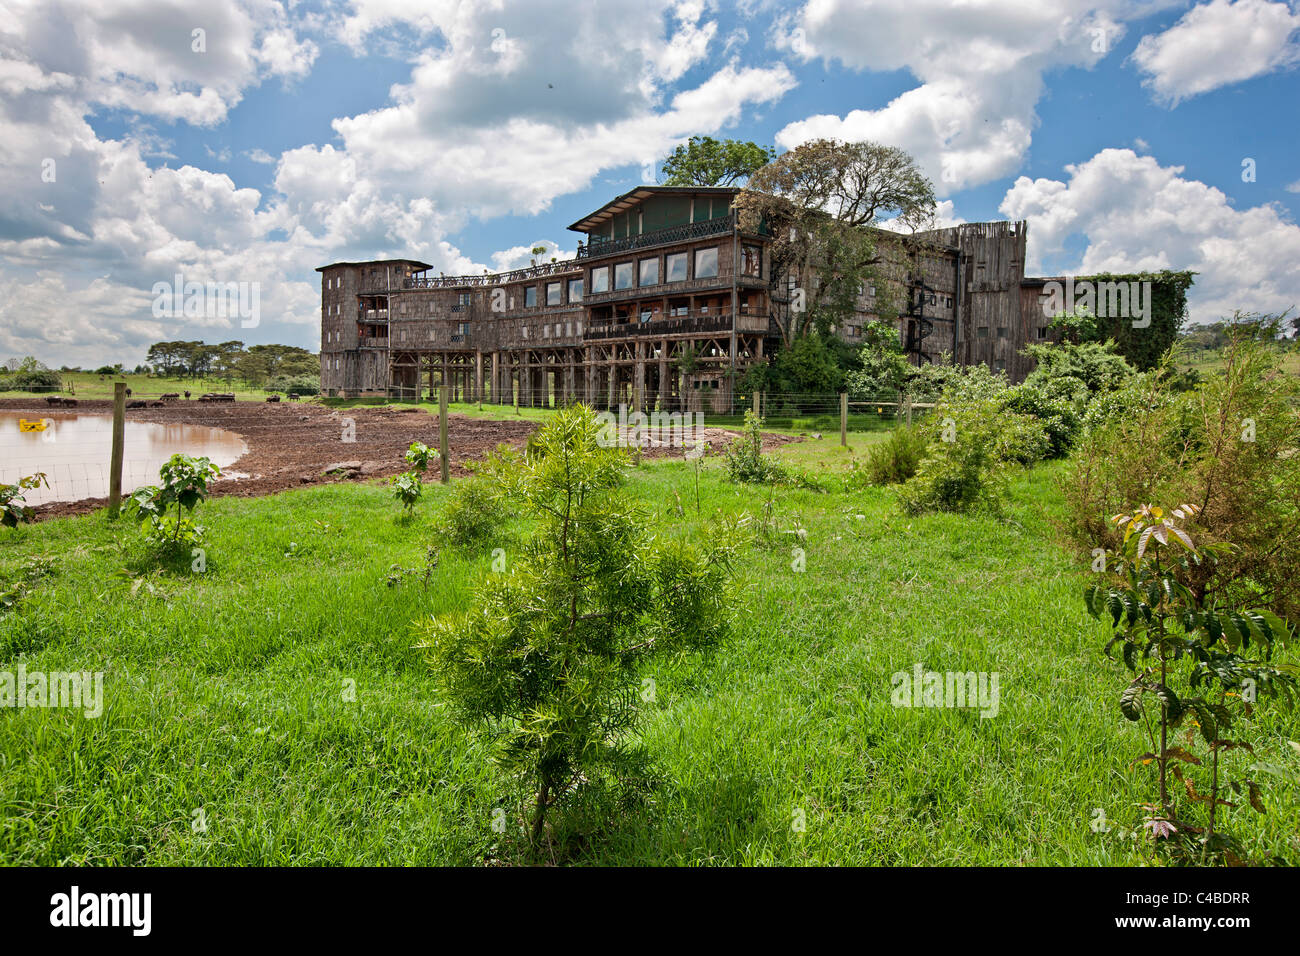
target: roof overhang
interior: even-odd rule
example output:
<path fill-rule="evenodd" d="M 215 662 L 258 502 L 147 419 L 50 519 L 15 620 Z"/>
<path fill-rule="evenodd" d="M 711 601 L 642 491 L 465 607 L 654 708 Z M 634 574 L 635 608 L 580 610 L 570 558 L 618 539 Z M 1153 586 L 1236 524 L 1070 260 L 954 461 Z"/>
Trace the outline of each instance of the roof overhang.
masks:
<path fill-rule="evenodd" d="M 677 195 L 691 196 L 706 195 L 734 195 L 740 192 L 739 187 L 690 187 L 640 186 L 622 194 L 580 220 L 566 227 L 570 230 L 583 233 L 589 233 L 615 216 L 654 196 Z"/>
<path fill-rule="evenodd" d="M 408 264 L 416 267 L 418 271 L 426 271 L 434 267 L 430 265 L 417 260 L 401 258 L 402 259 L 386 259 L 359 261 L 338 261 L 316 268 L 315 271 L 322 272 L 328 269 L 338 267 L 355 267 L 391 264 Z"/>

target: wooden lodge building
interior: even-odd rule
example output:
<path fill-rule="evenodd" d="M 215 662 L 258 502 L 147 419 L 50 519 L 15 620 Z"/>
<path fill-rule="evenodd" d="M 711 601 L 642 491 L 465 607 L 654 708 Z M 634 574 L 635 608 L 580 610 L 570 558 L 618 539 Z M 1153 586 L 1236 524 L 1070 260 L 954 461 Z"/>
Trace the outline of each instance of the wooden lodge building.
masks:
<path fill-rule="evenodd" d="M 327 396 L 430 397 L 441 380 L 451 384 L 453 400 L 544 406 L 580 401 L 599 407 L 724 411 L 733 401 L 732 384 L 748 367 L 764 361 L 780 343 L 776 319 L 789 308 L 792 280 L 771 274 L 768 236 L 742 231 L 731 208 L 735 188 L 641 186 L 617 197 L 569 227 L 583 235 L 575 259 L 479 277 L 431 275 L 429 264 L 407 259 L 334 263 L 317 269 L 322 275 L 321 386 Z M 940 361 L 945 352 L 960 364 L 984 363 L 1021 381 L 1033 364 L 1019 353 L 1027 342 L 1047 338 L 1047 321 L 1024 280 L 1025 222 L 972 223 L 919 234 L 920 244 L 883 230 L 877 245 L 888 295 L 866 286 L 859 293 L 860 321 L 835 330 L 850 344 L 861 339 L 862 324 L 877 318 L 877 301 L 896 303 L 881 313 L 893 319 L 912 362 Z"/>

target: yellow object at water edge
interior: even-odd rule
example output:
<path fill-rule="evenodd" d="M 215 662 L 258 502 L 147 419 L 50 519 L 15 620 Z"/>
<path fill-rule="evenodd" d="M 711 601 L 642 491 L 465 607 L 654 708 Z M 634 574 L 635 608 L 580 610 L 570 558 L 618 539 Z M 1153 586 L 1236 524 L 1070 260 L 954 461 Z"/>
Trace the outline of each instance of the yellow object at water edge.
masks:
<path fill-rule="evenodd" d="M 47 424 L 44 420 L 32 421 L 28 421 L 24 419 L 19 419 L 19 430 L 22 432 L 36 432 L 45 431 Z"/>

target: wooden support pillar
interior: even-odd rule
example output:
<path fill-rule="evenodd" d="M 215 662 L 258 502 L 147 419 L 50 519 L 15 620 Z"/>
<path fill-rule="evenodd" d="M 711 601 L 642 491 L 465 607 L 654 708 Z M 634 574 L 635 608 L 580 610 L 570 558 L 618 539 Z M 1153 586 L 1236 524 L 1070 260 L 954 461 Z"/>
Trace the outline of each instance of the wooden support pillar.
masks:
<path fill-rule="evenodd" d="M 660 341 L 658 368 L 659 377 L 657 398 L 660 408 L 665 411 L 672 410 L 671 393 L 671 385 L 668 367 L 668 354 L 669 348 L 668 341 L 665 339 Z"/>
<path fill-rule="evenodd" d="M 646 343 L 642 340 L 637 340 L 635 344 L 635 359 L 633 385 L 633 411 L 642 412 L 645 398 L 646 373 L 645 350 Z"/>

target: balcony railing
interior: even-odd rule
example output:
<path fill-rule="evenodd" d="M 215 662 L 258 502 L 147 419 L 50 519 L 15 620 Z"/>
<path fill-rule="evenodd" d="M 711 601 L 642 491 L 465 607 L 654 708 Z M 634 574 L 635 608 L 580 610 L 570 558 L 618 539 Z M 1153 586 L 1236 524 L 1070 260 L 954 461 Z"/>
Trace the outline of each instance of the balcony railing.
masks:
<path fill-rule="evenodd" d="M 587 340 L 644 336 L 660 337 L 669 335 L 729 332 L 732 327 L 731 313 L 703 313 L 645 321 L 635 321 L 587 326 L 583 337 Z M 742 315 L 742 320 L 751 317 Z"/>
<path fill-rule="evenodd" d="M 539 264 L 525 268 L 502 273 L 486 273 L 479 275 L 445 276 L 413 276 L 403 280 L 403 289 L 421 289 L 494 286 L 568 273 L 575 273 L 578 267 L 575 259 Z"/>
<path fill-rule="evenodd" d="M 578 259 L 608 256 L 631 250 L 722 234 L 732 231 L 735 223 L 734 213 L 729 215 L 705 221 L 669 227 L 638 235 L 615 239 L 603 239 L 591 235 L 587 244 L 579 247 L 577 254 Z"/>
<path fill-rule="evenodd" d="M 360 348 L 387 348 L 389 343 L 389 337 L 363 336 L 358 337 L 358 344 Z"/>

